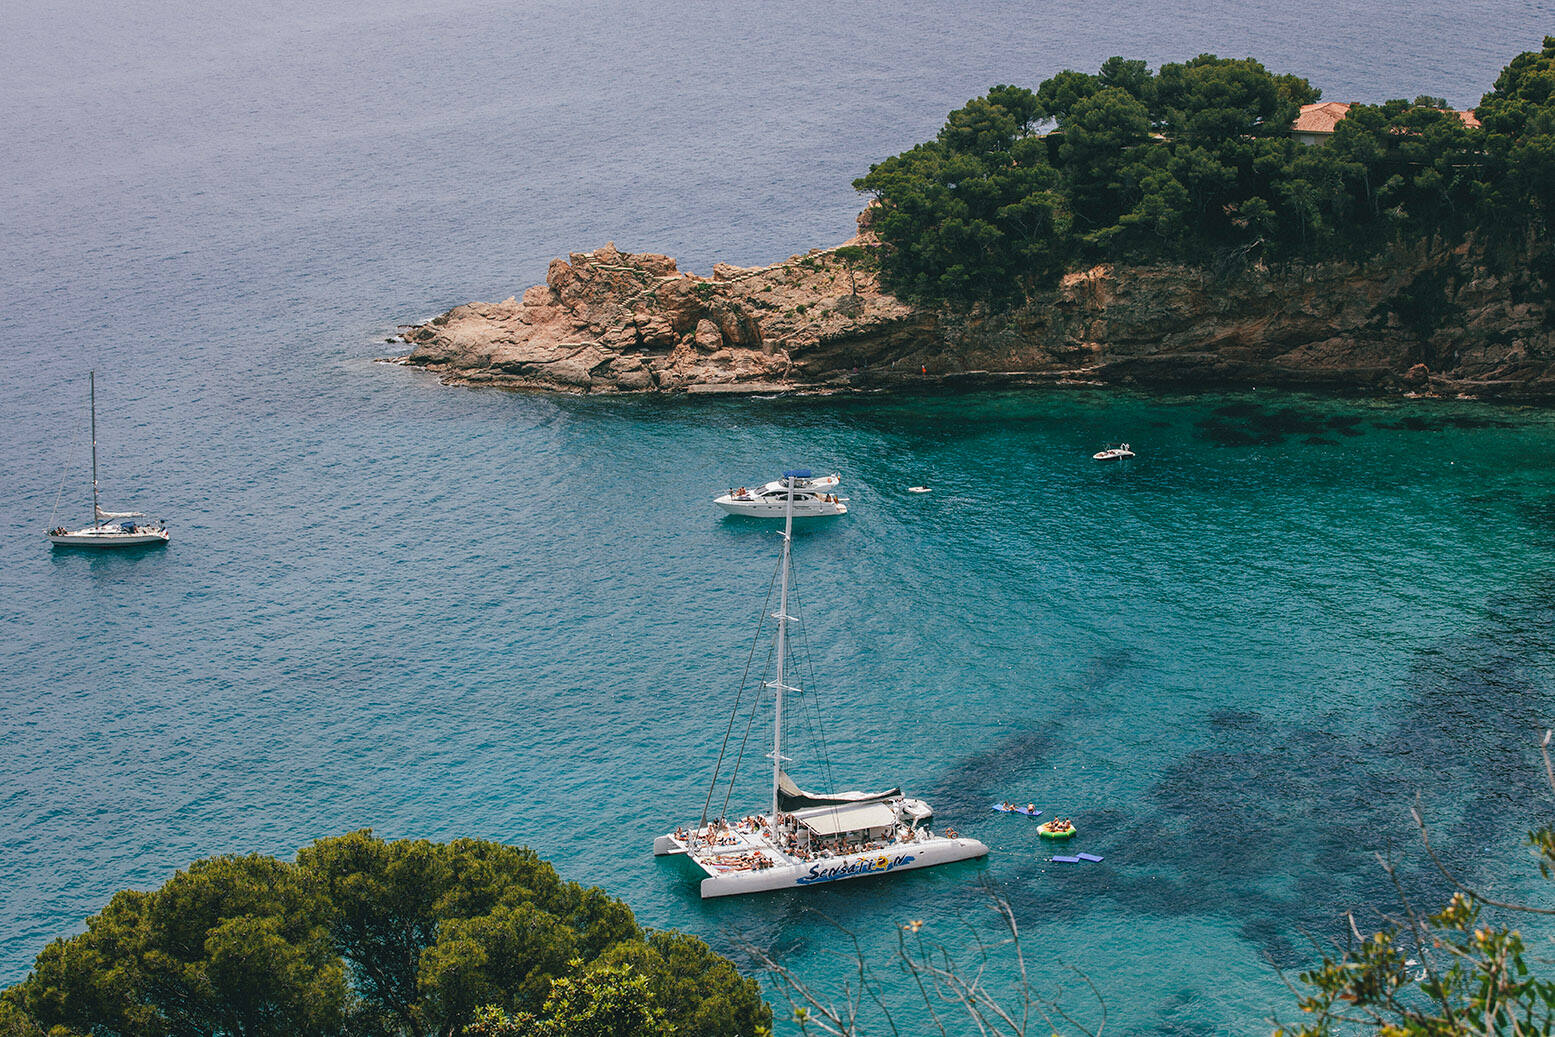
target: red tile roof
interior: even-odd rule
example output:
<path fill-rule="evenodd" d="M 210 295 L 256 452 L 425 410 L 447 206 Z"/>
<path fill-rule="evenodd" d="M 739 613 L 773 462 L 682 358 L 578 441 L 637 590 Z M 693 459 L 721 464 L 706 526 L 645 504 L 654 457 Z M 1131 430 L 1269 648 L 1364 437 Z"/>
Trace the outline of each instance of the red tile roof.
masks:
<path fill-rule="evenodd" d="M 1298 133 L 1330 134 L 1334 132 L 1337 123 L 1344 119 L 1353 102 L 1321 102 L 1302 106 L 1299 114 L 1292 126 L 1292 131 Z M 1477 128 L 1481 125 L 1473 110 L 1459 110 L 1454 112 L 1467 128 Z"/>
<path fill-rule="evenodd" d="M 1320 133 L 1333 133 L 1337 123 L 1343 119 L 1351 106 L 1352 102 L 1322 102 L 1302 106 L 1298 117 L 1292 127 L 1293 132 Z"/>

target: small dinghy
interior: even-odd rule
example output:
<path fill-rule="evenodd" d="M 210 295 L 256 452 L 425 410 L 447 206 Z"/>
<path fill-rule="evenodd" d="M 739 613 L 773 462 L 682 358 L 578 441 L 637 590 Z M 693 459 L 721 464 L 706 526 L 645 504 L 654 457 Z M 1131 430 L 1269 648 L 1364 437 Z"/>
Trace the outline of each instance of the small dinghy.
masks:
<path fill-rule="evenodd" d="M 1093 455 L 1093 459 L 1100 461 L 1126 460 L 1134 458 L 1136 454 L 1131 449 L 1128 443 L 1121 443 L 1109 445 Z"/>
<path fill-rule="evenodd" d="M 1068 819 L 1053 819 L 1038 826 L 1038 832 L 1041 837 L 1056 840 L 1066 840 L 1073 837 L 1077 831 L 1073 823 Z"/>
<path fill-rule="evenodd" d="M 930 487 L 920 485 L 908 487 L 908 493 L 924 494 L 932 492 Z"/>

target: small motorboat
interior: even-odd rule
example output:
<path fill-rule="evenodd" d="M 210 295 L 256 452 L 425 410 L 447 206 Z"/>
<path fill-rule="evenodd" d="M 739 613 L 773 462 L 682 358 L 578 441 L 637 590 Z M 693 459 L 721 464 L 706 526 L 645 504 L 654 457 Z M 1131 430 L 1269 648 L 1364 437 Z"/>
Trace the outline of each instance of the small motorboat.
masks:
<path fill-rule="evenodd" d="M 1136 454 L 1131 449 L 1128 443 L 1110 444 L 1109 446 L 1092 455 L 1094 460 L 1104 461 L 1125 460 L 1134 458 Z"/>
<path fill-rule="evenodd" d="M 785 472 L 783 478 L 754 489 L 741 487 L 715 498 L 714 503 L 728 514 L 753 518 L 784 519 L 790 510 L 795 519 L 841 516 L 848 511 L 846 500 L 821 488 L 801 488 L 801 483 L 817 483 L 815 478 L 807 469 Z M 822 485 L 828 488 L 837 484 L 833 481 Z M 835 474 L 821 479 L 837 480 Z"/>
<path fill-rule="evenodd" d="M 929 486 L 912 486 L 908 487 L 908 492 L 918 494 L 924 494 L 932 492 Z"/>
<path fill-rule="evenodd" d="M 1037 829 L 1040 836 L 1044 838 L 1058 840 L 1066 840 L 1073 837 L 1077 831 L 1072 821 L 1068 819 L 1061 819 L 1055 818 L 1041 824 Z"/>

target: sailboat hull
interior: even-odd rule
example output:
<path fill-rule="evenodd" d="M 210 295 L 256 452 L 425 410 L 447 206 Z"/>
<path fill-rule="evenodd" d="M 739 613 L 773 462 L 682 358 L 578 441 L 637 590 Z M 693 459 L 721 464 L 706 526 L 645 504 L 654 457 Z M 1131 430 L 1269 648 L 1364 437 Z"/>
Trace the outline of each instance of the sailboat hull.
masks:
<path fill-rule="evenodd" d="M 114 548 L 166 544 L 170 540 L 167 530 L 150 530 L 131 533 L 116 529 L 89 529 L 48 535 L 49 541 L 58 546 L 101 548 Z"/>

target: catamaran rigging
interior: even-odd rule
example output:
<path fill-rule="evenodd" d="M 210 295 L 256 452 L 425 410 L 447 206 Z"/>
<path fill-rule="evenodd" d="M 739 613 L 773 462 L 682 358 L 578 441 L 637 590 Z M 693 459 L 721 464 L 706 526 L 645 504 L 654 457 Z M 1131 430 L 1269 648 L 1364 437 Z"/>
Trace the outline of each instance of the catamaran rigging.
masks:
<path fill-rule="evenodd" d="M 898 787 L 882 792 L 812 793 L 800 788 L 785 771 L 785 708 L 800 691 L 789 666 L 790 628 L 804 629 L 790 609 L 797 597 L 791 578 L 792 566 L 794 502 L 808 473 L 784 472 L 786 503 L 778 572 L 778 608 L 770 617 L 776 621 L 772 679 L 759 685 L 772 692 L 773 721 L 770 813 L 752 815 L 730 824 L 727 807 L 755 718 L 753 711 L 729 780 L 730 789 L 719 817 L 708 816 L 740 706 L 737 699 L 700 821 L 690 831 L 683 826 L 655 840 L 655 854 L 683 856 L 705 873 L 699 888 L 703 898 L 790 888 L 930 866 L 984 856 L 988 848 L 977 840 L 957 836 L 951 828 L 938 835 L 930 827 L 934 813 L 925 802 L 904 796 Z M 768 614 L 764 605 L 758 635 Z M 753 645 L 745 677 L 756 652 Z"/>

